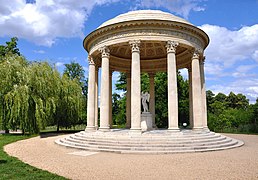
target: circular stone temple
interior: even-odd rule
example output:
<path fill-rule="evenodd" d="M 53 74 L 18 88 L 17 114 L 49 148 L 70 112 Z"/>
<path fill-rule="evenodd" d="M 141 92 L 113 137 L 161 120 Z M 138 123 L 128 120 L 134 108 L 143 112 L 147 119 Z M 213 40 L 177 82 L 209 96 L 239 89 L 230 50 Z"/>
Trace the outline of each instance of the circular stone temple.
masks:
<path fill-rule="evenodd" d="M 132 11 L 118 16 L 105 22 L 87 36 L 83 42 L 83 46 L 88 53 L 89 69 L 88 83 L 87 116 L 87 126 L 85 131 L 70 136 L 56 141 L 58 143 L 67 146 L 89 150 L 100 151 L 118 152 L 122 153 L 139 152 L 161 153 L 202 151 L 226 149 L 243 145 L 243 142 L 227 137 L 209 131 L 207 124 L 207 112 L 204 67 L 204 51 L 209 43 L 209 37 L 205 32 L 187 21 L 181 18 L 168 13 L 157 10 L 141 10 L 137 11 Z M 125 72 L 127 83 L 126 102 L 126 125 L 127 129 L 121 130 L 115 129 L 111 129 L 112 125 L 112 71 Z M 168 96 L 168 130 L 157 130 L 155 123 L 155 90 L 154 77 L 157 72 L 167 72 Z M 190 130 L 180 130 L 178 124 L 178 104 L 177 81 L 177 69 L 188 68 L 189 84 L 189 94 Z M 141 112 L 141 73 L 148 73 L 150 82 L 149 97 L 149 112 Z M 100 88 L 100 118 L 98 118 L 98 98 Z M 101 77 L 98 77 L 98 73 L 101 68 Z"/>

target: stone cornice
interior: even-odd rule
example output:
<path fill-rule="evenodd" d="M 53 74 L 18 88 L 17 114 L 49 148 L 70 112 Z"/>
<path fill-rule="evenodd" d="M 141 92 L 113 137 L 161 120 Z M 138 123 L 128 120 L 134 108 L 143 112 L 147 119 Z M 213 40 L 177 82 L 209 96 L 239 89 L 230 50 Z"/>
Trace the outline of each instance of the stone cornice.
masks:
<path fill-rule="evenodd" d="M 200 41 L 202 48 L 206 48 L 209 42 L 209 39 L 206 33 L 200 29 L 196 27 L 191 25 L 178 22 L 166 21 L 153 20 L 147 21 L 139 21 L 135 20 L 137 21 L 132 21 L 119 23 L 104 27 L 96 30 L 89 34 L 84 40 L 84 47 L 88 52 L 91 49 L 93 44 L 94 44 L 102 37 L 104 38 L 108 36 L 108 37 L 115 33 L 116 34 L 126 33 L 128 30 L 143 29 L 147 30 L 158 29 L 162 29 L 164 30 L 169 29 L 171 32 L 176 31 L 180 34 L 180 32 L 189 35 L 187 36 L 192 36 L 191 39 L 195 38 L 199 41 Z"/>

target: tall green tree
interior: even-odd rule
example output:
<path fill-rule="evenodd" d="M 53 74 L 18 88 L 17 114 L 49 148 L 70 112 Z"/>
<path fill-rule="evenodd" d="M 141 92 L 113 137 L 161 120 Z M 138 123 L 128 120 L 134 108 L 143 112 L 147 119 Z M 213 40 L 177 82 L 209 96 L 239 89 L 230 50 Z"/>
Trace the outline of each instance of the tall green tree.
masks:
<path fill-rule="evenodd" d="M 8 55 L 3 56 L 2 60 L 0 63 L 0 122 L 1 126 L 0 128 L 6 130 L 6 132 L 11 128 L 15 129 L 15 128 L 20 122 L 20 116 L 26 118 L 26 114 L 23 113 L 26 111 L 26 107 L 22 106 L 24 102 L 28 96 L 28 91 L 27 82 L 29 78 L 26 72 L 27 61 L 23 57 L 10 54 L 6 54 Z M 12 97 L 16 97 L 16 99 L 12 101 Z M 9 103 L 13 105 L 11 107 Z"/>
<path fill-rule="evenodd" d="M 178 105 L 179 111 L 178 109 L 179 115 L 179 122 L 182 126 L 182 123 L 186 123 L 189 124 L 189 84 L 188 80 L 185 80 L 178 70 L 177 78 L 178 96 Z"/>
<path fill-rule="evenodd" d="M 19 56 L 21 55 L 19 50 L 17 46 L 18 39 L 17 37 L 13 37 L 12 39 L 11 37 L 11 41 L 6 42 L 6 45 L 0 45 L 0 61 L 5 55 L 10 54 L 14 54 Z"/>
<path fill-rule="evenodd" d="M 80 84 L 84 95 L 87 96 L 87 82 L 85 78 L 85 72 L 83 68 L 80 64 L 73 61 L 69 64 L 65 64 L 64 74 L 68 76 L 71 80 L 75 80 L 76 79 Z"/>
<path fill-rule="evenodd" d="M 0 64 L 0 99 L 1 103 L 0 110 L 0 120 L 1 128 L 6 130 L 11 129 L 21 129 L 25 132 L 35 133 L 49 125 L 55 125 L 65 127 L 70 127 L 76 125 L 82 118 L 82 112 L 84 112 L 85 103 L 85 98 L 83 98 L 81 86 L 76 79 L 72 80 L 65 75 L 61 77 L 59 72 L 51 67 L 47 62 L 38 62 L 28 63 L 22 56 L 12 55 L 4 55 L 3 61 Z"/>
<path fill-rule="evenodd" d="M 81 88 L 76 79 L 71 80 L 68 76 L 64 74 L 60 80 L 61 80 L 60 90 L 58 93 L 58 98 L 56 112 L 55 110 L 53 121 L 54 119 L 54 125 L 57 125 L 57 131 L 59 131 L 59 128 L 62 127 L 69 128 L 76 125 L 76 124 L 80 124 L 84 122 L 84 118 L 83 120 L 84 115 L 85 99 L 82 94 Z"/>
<path fill-rule="evenodd" d="M 126 87 L 127 82 L 126 79 L 126 73 L 121 72 L 119 75 L 118 79 L 115 85 L 116 86 L 116 90 L 126 91 L 127 90 Z"/>
<path fill-rule="evenodd" d="M 212 111 L 211 105 L 215 100 L 214 96 L 215 98 L 215 94 L 210 90 L 207 90 L 206 93 L 207 108 L 207 111 L 210 112 Z"/>
<path fill-rule="evenodd" d="M 119 94 L 115 93 L 112 96 L 112 107 L 113 123 L 115 125 L 125 125 L 126 121 L 126 96 L 122 96 L 122 98 Z"/>

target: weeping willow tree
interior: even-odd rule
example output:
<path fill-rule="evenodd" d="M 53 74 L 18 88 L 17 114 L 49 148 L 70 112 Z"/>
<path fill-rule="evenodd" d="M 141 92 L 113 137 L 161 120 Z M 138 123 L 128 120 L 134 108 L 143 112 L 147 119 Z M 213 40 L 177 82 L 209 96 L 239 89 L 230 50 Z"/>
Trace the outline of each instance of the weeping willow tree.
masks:
<path fill-rule="evenodd" d="M 8 129 L 16 129 L 16 126 L 20 124 L 20 116 L 25 116 L 25 120 L 27 117 L 25 112 L 27 107 L 22 105 L 27 103 L 25 103 L 28 96 L 28 88 L 27 84 L 28 80 L 28 76 L 25 72 L 26 70 L 27 62 L 22 56 L 8 54 L 2 58 L 2 60 L 0 63 L 0 123 L 2 127 L 1 129 L 8 131 Z"/>
<path fill-rule="evenodd" d="M 4 130 L 13 129 L 21 129 L 25 132 L 36 133 L 41 129 L 43 129 L 48 125 L 54 125 L 68 127 L 75 125 L 81 117 L 82 112 L 85 101 L 82 94 L 82 90 L 78 81 L 71 80 L 65 75 L 61 77 L 58 71 L 54 69 L 46 62 L 40 62 L 28 63 L 23 57 L 15 55 L 6 55 L 0 63 L 0 99 L 1 103 L 0 112 L 0 122 Z"/>
<path fill-rule="evenodd" d="M 79 85 L 77 80 L 75 79 L 71 80 L 68 76 L 64 74 L 61 79 L 61 82 L 58 101 L 57 104 L 57 109 L 54 118 L 54 122 L 57 126 L 57 131 L 59 131 L 59 127 L 61 126 L 62 127 L 69 128 L 74 125 L 75 125 L 79 122 L 81 122 L 81 119 L 83 115 L 83 111 L 86 103 L 85 101 L 86 101 L 83 95 L 81 86 Z"/>

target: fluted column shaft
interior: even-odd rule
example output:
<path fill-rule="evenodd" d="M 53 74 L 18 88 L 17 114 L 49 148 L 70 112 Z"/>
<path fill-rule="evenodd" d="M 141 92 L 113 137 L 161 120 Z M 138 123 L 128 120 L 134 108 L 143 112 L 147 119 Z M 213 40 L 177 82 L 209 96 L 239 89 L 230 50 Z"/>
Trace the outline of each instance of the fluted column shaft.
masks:
<path fill-rule="evenodd" d="M 129 44 L 131 45 L 132 55 L 131 75 L 131 107 L 134 107 L 132 108 L 131 109 L 131 130 L 134 131 L 141 131 L 141 94 L 140 67 L 140 41 L 130 41 Z"/>
<path fill-rule="evenodd" d="M 109 120 L 109 116 L 110 110 L 109 112 L 110 105 L 109 100 L 110 92 L 109 85 L 110 87 L 109 78 L 109 50 L 106 46 L 99 49 L 99 50 L 101 53 L 102 59 L 102 63 L 101 84 L 101 88 L 100 107 L 100 125 L 99 130 L 103 131 L 107 131 L 110 129 Z"/>
<path fill-rule="evenodd" d="M 202 96 L 201 85 L 200 66 L 199 57 L 200 59 L 200 53 L 199 51 L 195 51 L 192 58 L 192 90 L 193 108 L 193 123 L 194 125 L 193 129 L 195 130 L 202 129 L 203 127 L 203 117 L 202 113 L 203 111 Z"/>
<path fill-rule="evenodd" d="M 193 107 L 192 103 L 193 105 L 192 96 L 192 72 L 191 67 L 189 68 L 188 69 L 189 85 L 189 119 L 190 127 L 193 128 Z"/>
<path fill-rule="evenodd" d="M 155 120 L 155 85 L 154 80 L 155 74 L 150 73 L 149 75 L 150 85 L 150 100 L 149 104 L 150 108 L 150 112 L 152 115 L 152 127 L 154 128 L 156 127 Z"/>
<path fill-rule="evenodd" d="M 112 71 L 110 71 L 109 74 L 109 108 L 110 106 L 109 111 L 109 124 L 111 128 L 113 124 L 112 115 Z"/>
<path fill-rule="evenodd" d="M 178 124 L 178 103 L 177 84 L 177 75 L 176 62 L 176 58 L 175 54 L 176 52 L 176 48 L 178 45 L 178 43 L 177 42 L 169 41 L 167 43 L 167 65 L 168 85 L 168 130 L 175 131 L 179 131 Z"/>
<path fill-rule="evenodd" d="M 87 107 L 87 125 L 86 130 L 95 130 L 95 64 L 93 59 L 90 55 L 88 58 L 89 64 L 89 68 L 88 85 L 88 90 Z"/>
<path fill-rule="evenodd" d="M 204 66 L 204 62 L 205 58 L 202 58 L 204 59 L 200 62 L 200 66 L 201 82 L 201 86 L 202 96 L 203 112 L 202 111 L 203 119 L 203 127 L 204 129 L 208 129 L 207 122 L 207 107 L 206 92 L 205 81 Z"/>
<path fill-rule="evenodd" d="M 98 68 L 96 68 L 95 75 L 95 128 L 98 129 Z"/>
<path fill-rule="evenodd" d="M 126 75 L 127 86 L 126 99 L 126 128 L 130 128 L 131 126 L 131 75 L 132 74 L 128 73 Z"/>

